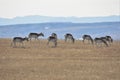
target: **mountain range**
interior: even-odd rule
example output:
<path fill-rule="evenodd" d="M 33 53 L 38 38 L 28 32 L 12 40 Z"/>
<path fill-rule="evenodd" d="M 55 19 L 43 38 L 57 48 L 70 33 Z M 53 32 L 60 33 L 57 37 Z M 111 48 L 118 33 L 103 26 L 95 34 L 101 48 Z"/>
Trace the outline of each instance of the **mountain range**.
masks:
<path fill-rule="evenodd" d="M 120 15 L 109 16 L 97 17 L 56 17 L 44 16 L 34 15 L 32 16 L 28 16 L 20 17 L 16 17 L 11 19 L 7 18 L 0 18 L 0 25 L 8 25 L 19 24 L 23 24 L 36 23 L 40 23 L 55 22 L 65 22 L 80 23 L 88 23 L 103 22 L 119 22 L 120 20 Z"/>

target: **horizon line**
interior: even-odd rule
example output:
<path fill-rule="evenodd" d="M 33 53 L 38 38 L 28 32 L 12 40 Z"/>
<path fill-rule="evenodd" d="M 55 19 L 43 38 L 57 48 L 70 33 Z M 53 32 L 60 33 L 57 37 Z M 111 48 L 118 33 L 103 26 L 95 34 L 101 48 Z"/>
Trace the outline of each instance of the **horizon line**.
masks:
<path fill-rule="evenodd" d="M 57 17 L 55 18 L 60 17 L 62 17 L 67 18 L 67 17 L 80 18 L 88 18 L 99 17 L 103 17 L 116 16 L 120 16 L 120 15 L 106 15 L 94 16 L 54 16 L 42 15 L 23 15 L 25 16 L 21 16 L 9 17 L 0 17 L 0 18 L 9 19 L 21 18 L 24 17 L 37 16 L 50 17 Z"/>

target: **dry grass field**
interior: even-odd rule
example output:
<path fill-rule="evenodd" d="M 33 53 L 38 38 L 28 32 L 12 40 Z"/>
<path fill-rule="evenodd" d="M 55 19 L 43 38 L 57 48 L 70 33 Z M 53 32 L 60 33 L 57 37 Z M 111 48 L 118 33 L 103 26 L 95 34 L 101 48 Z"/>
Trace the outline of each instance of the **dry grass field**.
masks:
<path fill-rule="evenodd" d="M 25 48 L 19 48 L 21 47 L 14 48 L 10 46 L 11 42 L 11 39 L 0 39 L 0 80 L 120 80 L 120 42 L 118 41 L 114 42 L 110 47 L 104 47 L 106 46 L 101 47 L 97 47 L 90 44 L 84 44 L 80 41 L 76 41 L 75 44 L 73 44 L 69 42 L 66 43 L 63 41 L 62 40 L 58 41 L 58 45 L 55 49 L 50 46 L 51 44 L 48 46 L 47 45 L 47 41 L 45 40 L 28 42 L 25 42 Z"/>

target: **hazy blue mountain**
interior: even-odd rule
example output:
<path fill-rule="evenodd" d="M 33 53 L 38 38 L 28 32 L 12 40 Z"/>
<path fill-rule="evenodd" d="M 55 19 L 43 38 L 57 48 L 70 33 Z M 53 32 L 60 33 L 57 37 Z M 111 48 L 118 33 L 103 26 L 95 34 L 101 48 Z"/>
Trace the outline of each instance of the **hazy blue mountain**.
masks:
<path fill-rule="evenodd" d="M 79 23 L 63 22 L 56 22 L 52 23 L 43 23 L 27 24 L 22 24 L 12 25 L 8 25 L 0 26 L 0 38 L 12 38 L 16 36 L 22 36 L 20 37 L 29 36 L 27 35 L 31 32 L 36 32 L 38 33 L 43 32 L 45 35 L 45 37 L 43 38 L 47 39 L 50 34 L 54 32 L 57 33 L 59 39 L 64 39 L 64 35 L 67 33 L 72 33 L 76 40 L 77 39 L 78 39 L 82 37 L 82 35 L 87 34 L 91 35 L 93 38 L 98 37 L 109 35 L 113 37 L 113 39 L 117 40 L 118 38 L 120 41 L 120 22 L 109 22 L 93 23 Z"/>
<path fill-rule="evenodd" d="M 120 16 L 112 16 L 98 17 L 53 17 L 45 16 L 41 16 L 35 15 L 37 16 L 30 16 L 20 17 L 16 17 L 12 19 L 2 18 L 0 18 L 0 25 L 5 25 L 18 24 L 22 24 L 35 23 L 39 23 L 54 22 L 65 22 L 80 23 L 88 23 L 103 22 L 115 22 L 120 21 Z"/>

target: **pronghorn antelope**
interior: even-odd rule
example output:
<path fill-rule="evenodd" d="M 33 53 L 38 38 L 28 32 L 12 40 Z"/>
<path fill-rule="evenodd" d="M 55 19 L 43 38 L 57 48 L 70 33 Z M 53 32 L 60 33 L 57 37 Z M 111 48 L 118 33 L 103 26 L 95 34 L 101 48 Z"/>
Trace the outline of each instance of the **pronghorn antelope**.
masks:
<path fill-rule="evenodd" d="M 75 40 L 73 36 L 71 35 L 73 34 L 68 33 L 66 34 L 65 35 L 65 43 L 68 39 L 71 40 L 74 44 Z"/>
<path fill-rule="evenodd" d="M 37 34 L 39 33 L 30 33 L 28 36 L 30 40 L 33 38 L 37 40 L 38 40 L 39 35 L 40 36 L 44 37 L 44 34 L 42 33 Z"/>
<path fill-rule="evenodd" d="M 106 45 L 108 48 L 108 45 L 106 41 L 107 40 L 105 40 L 101 38 L 95 38 L 94 40 L 96 45 L 97 45 L 101 44 L 102 46 L 102 43 Z"/>
<path fill-rule="evenodd" d="M 47 45 L 49 45 L 49 42 L 53 42 L 54 43 L 54 47 L 58 46 L 57 45 L 57 38 L 54 36 L 49 36 L 48 39 Z"/>
<path fill-rule="evenodd" d="M 22 45 L 23 48 L 24 46 L 23 45 L 23 41 L 26 41 L 24 40 L 29 41 L 27 37 L 24 38 L 20 37 L 15 37 L 14 36 L 13 41 L 11 44 L 11 47 L 14 43 L 14 47 L 16 47 L 16 43 L 21 43 Z"/>
<path fill-rule="evenodd" d="M 93 40 L 91 36 L 89 35 L 84 35 L 82 36 L 83 40 L 83 44 L 85 41 L 86 40 L 87 40 L 91 42 L 93 45 Z"/>

